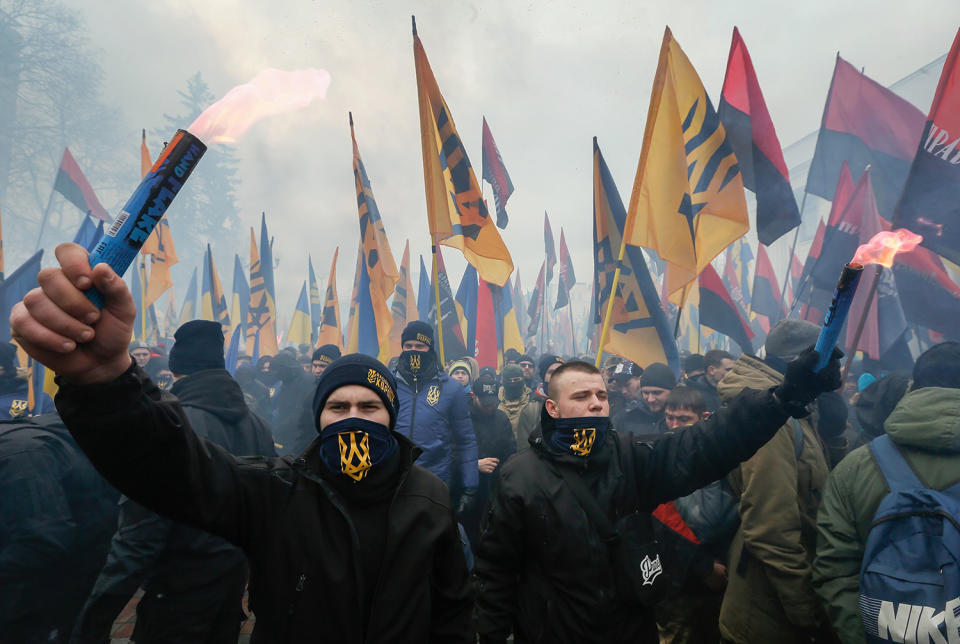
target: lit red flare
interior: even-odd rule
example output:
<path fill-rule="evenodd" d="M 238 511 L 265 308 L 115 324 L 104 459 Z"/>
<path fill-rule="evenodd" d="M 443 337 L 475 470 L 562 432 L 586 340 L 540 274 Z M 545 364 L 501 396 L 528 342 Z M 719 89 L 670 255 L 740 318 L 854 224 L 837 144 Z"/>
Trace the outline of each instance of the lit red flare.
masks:
<path fill-rule="evenodd" d="M 188 131 L 207 143 L 233 143 L 261 118 L 305 107 L 316 99 L 325 98 L 332 76 L 325 70 L 312 68 L 304 70 L 286 71 L 269 68 L 260 73 L 249 82 L 232 88 L 225 96 L 205 110 L 189 127 Z"/>
<path fill-rule="evenodd" d="M 908 252 L 914 250 L 923 240 L 922 236 L 916 234 L 906 229 L 899 229 L 894 231 L 882 231 L 878 233 L 867 243 L 860 246 L 857 250 L 851 264 L 863 266 L 869 264 L 877 264 L 887 267 L 891 267 L 894 261 L 894 256 L 900 252 Z"/>

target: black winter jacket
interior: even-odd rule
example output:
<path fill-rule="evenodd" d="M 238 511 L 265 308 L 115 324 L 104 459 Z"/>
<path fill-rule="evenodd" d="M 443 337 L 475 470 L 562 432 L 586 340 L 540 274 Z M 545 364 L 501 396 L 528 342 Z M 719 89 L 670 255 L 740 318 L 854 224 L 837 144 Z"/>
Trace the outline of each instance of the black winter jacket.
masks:
<path fill-rule="evenodd" d="M 503 642 L 512 630 L 518 643 L 657 642 L 653 612 L 627 608 L 616 598 L 607 546 L 562 478 L 544 461 L 549 460 L 559 466 L 576 467 L 602 507 L 609 508 L 612 522 L 632 511 L 651 512 L 661 503 L 680 497 L 721 477 L 767 442 L 788 418 L 769 392 L 748 390 L 708 420 L 664 435 L 650 444 L 611 432 L 601 449 L 585 458 L 558 455 L 546 447 L 552 427 L 544 426 L 543 437 L 531 436 L 531 449 L 520 452 L 501 468 L 500 483 L 494 494 L 479 540 L 476 572 L 479 583 L 478 611 L 481 642 Z"/>
<path fill-rule="evenodd" d="M 144 603 L 169 595 L 188 601 L 204 597 L 219 597 L 221 601 L 236 593 L 233 587 L 240 578 L 241 591 L 246 568 L 246 559 L 242 552 L 221 538 L 161 517 L 125 497 L 121 502 L 119 522 L 106 563 L 96 582 L 73 634 L 73 642 L 102 642 L 108 640 L 114 620 L 139 587 L 143 585 L 146 593 Z M 248 410 L 240 387 L 225 369 L 212 369 L 197 372 L 177 381 L 170 392 L 177 396 L 194 432 L 200 437 L 215 443 L 235 455 L 276 456 L 270 431 L 266 423 Z M 178 615 L 172 606 L 166 610 L 162 601 L 157 603 L 157 618 L 170 622 L 165 626 L 175 633 L 180 628 L 193 633 L 182 620 L 198 619 L 196 615 Z M 209 625 L 216 617 L 215 613 L 200 617 Z"/>
<path fill-rule="evenodd" d="M 214 444 L 196 437 L 178 401 L 161 393 L 134 364 L 119 379 L 103 385 L 77 386 L 61 381 L 56 403 L 68 427 L 93 463 L 116 487 L 144 506 L 177 521 L 223 536 L 243 549 L 251 567 L 250 604 L 257 618 L 252 644 L 299 642 L 469 642 L 472 599 L 465 561 L 446 488 L 437 478 L 413 464 L 417 449 L 399 434 L 402 474 L 387 515 L 383 561 L 376 589 L 365 588 L 359 539 L 339 494 L 321 474 L 317 450 L 312 447 L 300 459 L 235 458 Z M 361 605 L 363 596 L 371 598 L 370 607 Z M 361 619 L 369 607 L 369 620 Z"/>

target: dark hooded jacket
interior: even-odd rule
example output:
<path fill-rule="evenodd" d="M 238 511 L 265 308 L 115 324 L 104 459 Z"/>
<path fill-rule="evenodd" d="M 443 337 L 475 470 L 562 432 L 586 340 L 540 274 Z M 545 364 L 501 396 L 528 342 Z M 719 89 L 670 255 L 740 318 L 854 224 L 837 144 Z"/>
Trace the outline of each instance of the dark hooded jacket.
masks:
<path fill-rule="evenodd" d="M 62 381 L 56 402 L 68 427 L 93 463 L 116 487 L 145 507 L 178 521 L 223 537 L 243 549 L 250 564 L 250 605 L 257 618 L 252 644 L 299 642 L 469 642 L 472 599 L 465 561 L 446 487 L 434 476 L 413 464 L 418 450 L 397 433 L 400 474 L 386 512 L 381 565 L 376 583 L 371 585 L 357 530 L 343 495 L 323 476 L 316 442 L 299 458 L 236 458 L 215 444 L 197 437 L 178 400 L 161 393 L 138 368 L 134 366 L 112 383 L 79 387 Z"/>
<path fill-rule="evenodd" d="M 585 458 L 562 455 L 546 448 L 553 430 L 553 420 L 544 414 L 542 432 L 530 436 L 531 449 L 521 451 L 500 469 L 500 483 L 491 500 L 479 541 L 476 573 L 479 581 L 478 613 L 481 641 L 504 642 L 512 630 L 518 643 L 656 642 L 656 627 L 652 611 L 636 609 L 621 603 L 614 586 L 608 549 L 576 498 L 552 466 L 576 468 L 601 506 L 608 509 L 612 521 L 635 511 L 649 513 L 662 503 L 687 494 L 719 478 L 762 446 L 788 418 L 768 391 L 747 391 L 706 421 L 665 435 L 652 442 L 641 442 L 611 431 L 602 446 Z"/>
<path fill-rule="evenodd" d="M 303 371 L 299 364 L 285 355 L 277 355 L 271 366 L 271 373 L 276 373 L 280 379 L 280 383 L 272 398 L 273 411 L 274 415 L 271 421 L 279 454 L 300 455 L 316 436 L 313 418 L 312 403 L 317 381 L 314 376 Z"/>
<path fill-rule="evenodd" d="M 57 630 L 61 639 L 67 636 L 104 562 L 116 524 L 118 495 L 94 469 L 55 413 L 34 418 L 0 423 L 0 642 L 20 643 L 47 642 L 50 631 Z"/>
<path fill-rule="evenodd" d="M 121 499 L 119 524 L 106 563 L 98 578 L 75 629 L 73 642 L 102 642 L 109 638 L 112 623 L 140 585 L 146 592 L 141 600 L 135 634 L 141 641 L 155 641 L 158 636 L 155 629 L 178 634 L 217 631 L 218 607 L 233 602 L 231 627 L 239 629 L 240 601 L 246 575 L 246 559 L 242 552 L 224 539 L 161 517 L 128 498 Z M 248 410 L 240 387 L 224 369 L 198 371 L 175 382 L 170 392 L 177 396 L 191 426 L 197 435 L 238 456 L 276 456 L 270 431 L 265 422 Z M 174 601 L 184 601 L 196 605 L 209 604 L 203 611 L 184 611 L 169 605 Z M 139 613 L 156 618 L 140 619 Z"/>

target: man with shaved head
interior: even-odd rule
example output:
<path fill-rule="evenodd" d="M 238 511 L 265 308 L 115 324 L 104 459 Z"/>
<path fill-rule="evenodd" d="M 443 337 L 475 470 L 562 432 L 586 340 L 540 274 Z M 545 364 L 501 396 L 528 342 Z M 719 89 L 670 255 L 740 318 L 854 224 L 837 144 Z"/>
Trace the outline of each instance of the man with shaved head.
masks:
<path fill-rule="evenodd" d="M 520 452 L 504 465 L 479 539 L 476 572 L 479 581 L 478 630 L 481 643 L 505 643 L 512 631 L 517 642 L 657 642 L 656 626 L 652 607 L 673 579 L 667 553 L 662 557 L 653 541 L 650 514 L 659 504 L 683 496 L 721 477 L 760 448 L 791 415 L 804 415 L 817 394 L 840 386 L 838 354 L 821 373 L 812 372 L 818 356 L 811 347 L 789 366 L 783 385 L 766 390 L 746 390 L 708 419 L 666 434 L 650 444 L 620 435 L 610 426 L 607 393 L 601 373 L 589 362 L 565 362 L 555 369 L 541 415 L 541 431 L 530 435 L 530 449 Z"/>

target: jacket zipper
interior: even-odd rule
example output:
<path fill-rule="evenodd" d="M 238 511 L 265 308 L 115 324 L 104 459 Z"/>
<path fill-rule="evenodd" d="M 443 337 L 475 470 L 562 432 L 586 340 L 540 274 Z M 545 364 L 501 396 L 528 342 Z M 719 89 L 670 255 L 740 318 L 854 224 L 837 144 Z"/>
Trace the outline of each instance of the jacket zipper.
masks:
<path fill-rule="evenodd" d="M 929 518 L 939 518 L 948 520 L 960 532 L 960 524 L 955 518 L 945 511 L 927 511 L 925 512 L 903 512 L 886 516 L 873 522 L 871 528 L 888 521 L 914 516 Z"/>
<path fill-rule="evenodd" d="M 286 625 L 287 635 L 284 639 L 289 642 L 293 642 L 293 619 L 298 605 L 301 598 L 306 579 L 306 573 L 300 573 L 295 589 L 294 596 L 290 603 L 287 614 L 287 621 Z"/>
<path fill-rule="evenodd" d="M 418 376 L 413 376 L 413 389 L 414 395 L 412 401 L 411 411 L 410 428 L 408 437 L 413 441 L 412 435 L 414 430 L 414 424 L 419 392 L 418 380 Z"/>

